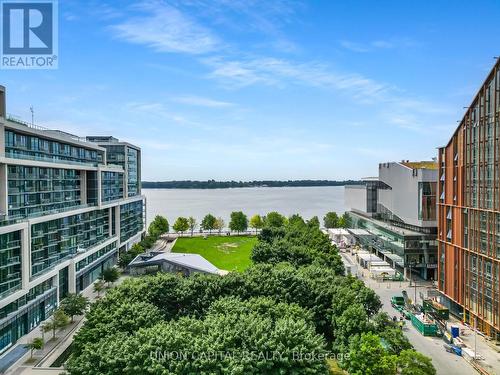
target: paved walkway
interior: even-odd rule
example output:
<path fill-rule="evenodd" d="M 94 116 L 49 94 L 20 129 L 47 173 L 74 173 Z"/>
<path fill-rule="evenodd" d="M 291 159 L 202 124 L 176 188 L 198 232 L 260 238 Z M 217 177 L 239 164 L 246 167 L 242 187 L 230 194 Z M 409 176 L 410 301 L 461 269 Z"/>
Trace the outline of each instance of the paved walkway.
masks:
<path fill-rule="evenodd" d="M 34 356 L 35 361 L 32 363 L 27 363 L 30 356 L 29 350 L 23 355 L 5 371 L 0 374 L 13 375 L 43 374 L 48 375 L 53 375 L 61 374 L 63 368 L 49 367 L 61 355 L 68 346 L 72 343 L 74 335 L 83 324 L 85 320 L 84 316 L 78 316 L 73 323 L 69 325 L 63 330 L 59 331 L 56 336 L 57 340 L 51 340 L 53 333 L 47 333 L 43 334 L 39 326 L 29 333 L 18 340 L 18 346 L 22 347 L 36 337 L 41 337 L 45 336 L 46 342 L 42 350 L 35 351 Z M 97 295 L 93 290 L 92 285 L 81 293 L 92 302 L 97 299 Z M 114 284 L 117 285 L 124 281 L 128 276 L 123 276 Z"/>
<path fill-rule="evenodd" d="M 446 352 L 443 345 L 444 341 L 440 338 L 423 336 L 413 327 L 411 323 L 407 323 L 404 332 L 416 350 L 431 358 L 438 375 L 469 375 L 478 373 L 466 359 L 451 353 Z M 368 271 L 359 266 L 351 255 L 347 253 L 341 253 L 343 260 L 346 265 L 355 265 L 352 272 L 362 279 L 366 285 L 373 289 L 379 296 L 383 304 L 382 311 L 388 312 L 389 316 L 400 315 L 390 304 L 390 298 L 397 294 L 401 295 L 401 290 L 406 290 L 410 298 L 414 299 L 415 293 L 414 283 L 410 288 L 408 281 L 400 282 L 379 282 L 368 277 Z M 484 338 L 478 335 L 477 338 L 477 346 L 478 354 L 485 359 L 477 361 L 479 365 L 490 374 L 500 375 L 500 354 L 490 347 L 486 342 Z M 421 291 L 425 296 L 430 283 L 421 283 L 416 287 L 417 303 L 421 304 L 419 295 Z M 473 341 L 473 333 L 463 337 L 464 341 L 469 348 L 474 348 Z M 457 320 L 452 318 L 448 324 L 448 327 L 457 323 L 461 324 Z"/>
<path fill-rule="evenodd" d="M 177 240 L 177 237 L 174 238 L 169 236 L 161 236 L 154 245 L 149 251 L 159 251 L 163 252 L 170 253 L 173 247 L 174 247 Z"/>

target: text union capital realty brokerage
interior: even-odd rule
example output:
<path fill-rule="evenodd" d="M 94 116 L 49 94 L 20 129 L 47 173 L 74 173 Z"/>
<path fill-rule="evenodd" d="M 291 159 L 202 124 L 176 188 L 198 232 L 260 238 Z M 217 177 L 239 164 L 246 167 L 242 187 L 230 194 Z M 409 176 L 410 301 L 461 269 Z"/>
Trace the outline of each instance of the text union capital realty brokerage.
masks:
<path fill-rule="evenodd" d="M 279 351 L 204 351 L 200 352 L 192 351 L 165 351 L 157 350 L 150 352 L 150 358 L 158 361 L 195 360 L 199 359 L 212 360 L 226 360 L 234 358 L 259 361 L 265 360 L 272 361 L 288 359 L 296 361 L 324 361 L 328 359 L 333 359 L 340 360 L 349 358 L 349 353 L 344 354 L 327 352 L 308 352 L 296 351 L 284 353 Z"/>

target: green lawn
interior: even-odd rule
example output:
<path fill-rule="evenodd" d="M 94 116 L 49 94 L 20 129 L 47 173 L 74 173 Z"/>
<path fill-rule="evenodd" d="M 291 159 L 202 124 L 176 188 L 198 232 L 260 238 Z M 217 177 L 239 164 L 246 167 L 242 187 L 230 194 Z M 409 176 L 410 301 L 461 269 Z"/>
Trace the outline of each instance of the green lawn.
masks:
<path fill-rule="evenodd" d="M 184 237 L 178 238 L 172 252 L 183 253 L 194 253 L 199 254 L 220 269 L 230 271 L 242 271 L 249 267 L 251 263 L 250 257 L 252 248 L 257 243 L 257 238 L 250 236 L 209 236 L 208 238 L 198 237 Z"/>

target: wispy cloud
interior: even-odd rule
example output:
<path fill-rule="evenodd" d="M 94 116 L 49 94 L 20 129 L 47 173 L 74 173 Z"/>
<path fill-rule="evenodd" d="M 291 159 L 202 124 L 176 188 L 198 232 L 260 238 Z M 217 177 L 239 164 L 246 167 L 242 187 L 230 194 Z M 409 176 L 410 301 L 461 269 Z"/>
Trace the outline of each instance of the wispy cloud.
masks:
<path fill-rule="evenodd" d="M 227 60 L 221 57 L 204 59 L 203 61 L 213 69 L 209 77 L 219 79 L 228 84 L 239 86 L 247 86 L 259 83 L 279 86 L 288 83 L 328 88 L 349 92 L 356 97 L 363 97 L 367 99 L 382 96 L 390 87 L 358 74 L 345 74 L 332 72 L 325 64 L 315 62 L 297 63 L 289 60 L 266 57 L 242 60 Z"/>
<path fill-rule="evenodd" d="M 115 37 L 132 43 L 145 45 L 159 52 L 172 52 L 194 54 L 201 54 L 213 51 L 218 49 L 220 45 L 219 39 L 214 35 L 212 31 L 199 24 L 176 8 L 161 1 L 152 1 L 138 4 L 132 7 L 135 13 L 142 13 L 142 16 L 133 16 L 119 23 L 109 26 L 114 33 Z"/>
<path fill-rule="evenodd" d="M 417 43 L 407 38 L 393 38 L 386 40 L 380 39 L 367 42 L 358 42 L 347 40 L 342 40 L 338 43 L 344 48 L 353 52 L 362 53 L 373 52 L 379 50 L 386 50 L 390 49 L 411 47 L 417 45 Z"/>
<path fill-rule="evenodd" d="M 172 98 L 173 101 L 178 103 L 196 106 L 214 108 L 232 107 L 236 104 L 230 102 L 220 101 L 209 98 L 197 96 L 181 96 Z"/>
<path fill-rule="evenodd" d="M 207 130 L 213 130 L 213 127 L 191 119 L 182 114 L 171 111 L 167 106 L 159 102 L 129 102 L 125 106 L 129 113 L 137 115 L 138 114 L 145 115 L 151 118 L 161 119 L 162 120 L 167 121 L 167 124 L 173 124 L 181 126 L 185 126 Z"/>

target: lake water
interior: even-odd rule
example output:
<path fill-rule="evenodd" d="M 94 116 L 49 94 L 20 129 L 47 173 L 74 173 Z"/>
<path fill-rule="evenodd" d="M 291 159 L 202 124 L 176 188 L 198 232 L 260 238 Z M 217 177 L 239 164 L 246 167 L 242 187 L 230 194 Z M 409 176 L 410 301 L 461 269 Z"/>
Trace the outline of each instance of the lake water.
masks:
<path fill-rule="evenodd" d="M 217 217 L 222 217 L 227 224 L 232 211 L 242 211 L 249 217 L 255 214 L 264 215 L 271 211 L 276 211 L 286 216 L 298 213 L 306 219 L 317 215 L 321 222 L 326 212 L 333 211 L 342 214 L 346 209 L 344 205 L 344 187 L 294 187 L 272 188 L 245 188 L 223 189 L 141 189 L 147 200 L 147 221 L 148 225 L 157 214 L 167 217 L 168 221 L 172 225 L 177 217 L 182 216 L 186 217 L 193 216 L 199 223 L 208 212 Z"/>

